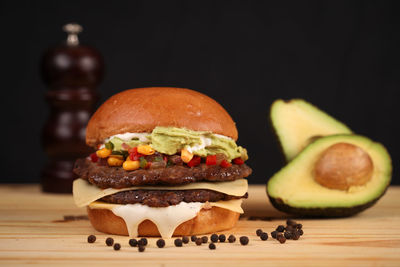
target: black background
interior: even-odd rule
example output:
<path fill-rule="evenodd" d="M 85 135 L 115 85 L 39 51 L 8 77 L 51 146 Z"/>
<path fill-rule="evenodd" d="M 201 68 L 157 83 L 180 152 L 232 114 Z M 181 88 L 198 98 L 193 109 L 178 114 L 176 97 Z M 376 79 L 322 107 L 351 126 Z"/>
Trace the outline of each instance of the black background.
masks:
<path fill-rule="evenodd" d="M 78 22 L 85 28 L 80 38 L 82 42 L 93 45 L 103 54 L 106 65 L 106 76 L 99 89 L 103 101 L 116 92 L 130 88 L 152 86 L 171 86 L 191 88 L 213 97 L 225 107 L 237 123 L 239 134 L 239 144 L 247 148 L 251 157 L 249 163 L 255 171 L 249 181 L 255 183 L 266 183 L 269 177 L 282 166 L 283 161 L 268 124 L 268 109 L 275 98 L 304 98 L 347 124 L 356 132 L 383 143 L 391 154 L 395 167 L 400 158 L 399 149 L 398 91 L 400 86 L 400 33 L 398 10 L 394 1 L 310 1 L 272 1 L 159 1 L 47 1 L 0 1 L 1 41 L 1 103 L 2 125 L 1 182 L 38 182 L 41 168 L 45 161 L 40 142 L 41 129 L 48 115 L 48 108 L 44 99 L 46 88 L 40 78 L 39 63 L 45 49 L 65 39 L 61 26 L 69 22 Z M 400 183 L 395 175 L 393 183 Z"/>

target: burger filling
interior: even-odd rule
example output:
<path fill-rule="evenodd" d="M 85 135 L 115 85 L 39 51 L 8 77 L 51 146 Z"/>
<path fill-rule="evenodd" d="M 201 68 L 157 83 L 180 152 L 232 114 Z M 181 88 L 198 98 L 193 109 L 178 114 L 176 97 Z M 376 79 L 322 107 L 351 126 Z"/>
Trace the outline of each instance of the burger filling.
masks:
<path fill-rule="evenodd" d="M 182 218 L 183 221 L 193 218 L 200 209 L 217 206 L 233 210 L 237 212 L 242 212 L 240 206 L 241 198 L 247 198 L 247 181 L 241 178 L 249 176 L 253 170 L 244 163 L 248 158 L 246 149 L 238 146 L 232 138 L 208 132 L 200 132 L 181 128 L 167 127 L 156 127 L 152 133 L 128 133 L 112 136 L 99 146 L 97 151 L 84 159 L 77 159 L 74 171 L 81 179 L 74 181 L 74 198 L 79 207 L 87 205 L 91 208 L 107 208 L 125 220 L 130 236 L 137 234 L 136 227 L 140 221 L 145 219 L 156 220 L 161 213 L 169 214 L 173 208 L 183 213 L 183 207 L 188 210 Z M 159 227 L 166 227 L 164 223 L 156 223 L 162 236 L 171 236 L 174 230 L 181 222 L 175 221 L 167 230 Z M 137 215 L 139 210 L 143 211 L 143 216 L 131 218 L 131 212 Z M 148 217 L 150 213 L 154 214 L 154 219 Z M 193 213 L 194 204 L 197 211 Z"/>

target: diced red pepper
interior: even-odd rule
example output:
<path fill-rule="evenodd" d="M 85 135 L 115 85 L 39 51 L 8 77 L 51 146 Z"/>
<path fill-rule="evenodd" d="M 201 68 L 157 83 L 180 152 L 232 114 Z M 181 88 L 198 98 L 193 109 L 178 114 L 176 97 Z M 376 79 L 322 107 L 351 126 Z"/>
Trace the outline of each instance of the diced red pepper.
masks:
<path fill-rule="evenodd" d="M 168 159 L 167 156 L 163 156 L 163 160 L 167 163 Z"/>
<path fill-rule="evenodd" d="M 98 157 L 96 153 L 91 153 L 93 154 L 90 154 L 91 161 L 95 163 L 96 162 L 97 162 L 99 158 Z"/>
<path fill-rule="evenodd" d="M 130 153 L 137 153 L 137 147 L 132 147 L 134 148 L 129 148 L 128 151 Z"/>
<path fill-rule="evenodd" d="M 208 166 L 212 165 L 216 165 L 217 161 L 217 156 L 215 155 L 209 155 L 208 157 L 207 155 L 206 161 L 206 165 Z"/>
<path fill-rule="evenodd" d="M 147 162 L 146 167 L 145 165 L 145 169 L 149 169 L 151 167 L 152 163 L 153 162 Z"/>
<path fill-rule="evenodd" d="M 244 160 L 239 157 L 240 158 L 237 158 L 233 159 L 233 162 L 238 165 L 240 165 L 244 164 Z"/>
<path fill-rule="evenodd" d="M 136 147 L 128 149 L 130 159 L 133 161 L 136 161 L 140 159 L 138 158 L 145 156 L 142 154 L 138 153 L 137 148 L 138 147 Z"/>
<path fill-rule="evenodd" d="M 198 156 L 193 156 L 193 158 L 186 164 L 190 167 L 194 167 L 200 164 L 201 160 L 202 159 Z"/>
<path fill-rule="evenodd" d="M 231 163 L 226 160 L 223 160 L 220 165 L 221 167 L 226 168 L 230 167 L 233 165 Z"/>

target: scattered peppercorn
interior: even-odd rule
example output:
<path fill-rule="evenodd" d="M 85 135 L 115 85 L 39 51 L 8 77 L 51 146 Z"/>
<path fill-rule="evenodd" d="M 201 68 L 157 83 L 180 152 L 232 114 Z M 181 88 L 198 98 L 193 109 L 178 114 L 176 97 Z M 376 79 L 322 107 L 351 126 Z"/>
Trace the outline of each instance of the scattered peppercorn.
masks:
<path fill-rule="evenodd" d="M 138 245 L 138 241 L 135 239 L 130 239 L 129 241 L 129 245 L 132 247 L 136 247 Z"/>
<path fill-rule="evenodd" d="M 288 225 L 292 226 L 296 224 L 296 222 L 294 220 L 290 219 L 289 218 L 286 222 L 287 225 L 290 226 Z"/>
<path fill-rule="evenodd" d="M 294 226 L 298 229 L 302 229 L 302 224 L 297 224 Z"/>
<path fill-rule="evenodd" d="M 296 232 L 298 232 L 301 237 L 304 233 L 302 229 L 300 229 Z"/>
<path fill-rule="evenodd" d="M 148 242 L 146 238 L 142 238 L 138 241 L 138 245 L 141 246 L 145 246 L 149 243 Z"/>
<path fill-rule="evenodd" d="M 236 237 L 235 236 L 231 234 L 228 238 L 229 243 L 234 243 L 236 241 Z"/>
<path fill-rule="evenodd" d="M 277 233 L 279 232 L 276 231 L 275 231 L 271 232 L 271 234 L 272 238 L 276 239 L 277 237 Z"/>
<path fill-rule="evenodd" d="M 145 250 L 145 246 L 139 245 L 138 248 L 139 253 L 140 252 L 144 252 Z"/>
<path fill-rule="evenodd" d="M 279 225 L 276 229 L 277 232 L 283 232 L 285 229 L 286 228 L 282 225 Z"/>
<path fill-rule="evenodd" d="M 298 240 L 300 237 L 299 233 L 296 231 L 297 232 L 293 232 L 292 235 L 292 239 L 294 240 Z"/>
<path fill-rule="evenodd" d="M 204 236 L 201 238 L 203 243 L 207 243 L 208 241 L 208 237 L 206 236 Z"/>
<path fill-rule="evenodd" d="M 165 241 L 162 239 L 158 239 L 156 243 L 157 247 L 159 248 L 163 248 L 165 245 Z"/>
<path fill-rule="evenodd" d="M 283 236 L 279 236 L 278 240 L 281 244 L 286 242 L 286 238 L 282 235 Z"/>
<path fill-rule="evenodd" d="M 121 246 L 119 243 L 115 243 L 113 247 L 115 251 L 116 250 L 120 250 Z"/>
<path fill-rule="evenodd" d="M 114 242 L 113 238 L 108 237 L 105 242 L 107 246 L 112 246 Z"/>
<path fill-rule="evenodd" d="M 197 238 L 195 242 L 197 246 L 199 246 L 203 243 L 201 238 Z"/>
<path fill-rule="evenodd" d="M 196 241 L 197 237 L 198 236 L 192 235 L 191 237 L 191 241 L 194 242 Z"/>
<path fill-rule="evenodd" d="M 175 246 L 178 247 L 182 247 L 182 240 L 178 238 L 179 239 L 175 239 L 174 242 Z"/>
<path fill-rule="evenodd" d="M 284 237 L 287 239 L 291 239 L 292 237 L 292 232 L 291 231 L 287 231 L 284 233 Z"/>
<path fill-rule="evenodd" d="M 264 241 L 268 239 L 268 234 L 265 232 L 264 232 L 260 234 L 260 239 Z"/>
<path fill-rule="evenodd" d="M 218 242 L 219 238 L 217 234 L 212 234 L 210 238 L 212 242 L 215 242 L 213 243 Z"/>
<path fill-rule="evenodd" d="M 256 235 L 259 236 L 263 233 L 262 229 L 257 229 L 256 231 Z"/>
<path fill-rule="evenodd" d="M 96 240 L 96 236 L 94 235 L 89 235 L 87 239 L 88 243 L 94 243 Z"/>
<path fill-rule="evenodd" d="M 278 231 L 276 239 L 277 238 L 278 239 L 283 236 L 283 233 L 279 232 Z"/>
<path fill-rule="evenodd" d="M 211 250 L 215 250 L 216 249 L 216 245 L 214 243 L 210 243 L 209 246 L 210 251 Z"/>
<path fill-rule="evenodd" d="M 187 236 L 183 236 L 182 238 L 182 242 L 185 244 L 189 243 L 189 238 Z"/>
<path fill-rule="evenodd" d="M 246 236 L 241 236 L 239 240 L 240 240 L 241 245 L 247 245 L 249 242 L 249 238 Z"/>
<path fill-rule="evenodd" d="M 219 238 L 218 238 L 220 242 L 225 242 L 226 240 L 226 236 L 223 234 L 219 235 Z"/>

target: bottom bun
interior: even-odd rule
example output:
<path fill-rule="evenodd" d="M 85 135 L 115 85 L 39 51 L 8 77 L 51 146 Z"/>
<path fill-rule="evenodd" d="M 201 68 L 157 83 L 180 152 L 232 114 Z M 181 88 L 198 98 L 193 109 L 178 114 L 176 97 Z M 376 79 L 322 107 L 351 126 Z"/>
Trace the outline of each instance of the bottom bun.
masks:
<path fill-rule="evenodd" d="M 174 231 L 173 236 L 177 236 L 192 235 L 212 233 L 233 228 L 238 220 L 240 214 L 236 212 L 218 207 L 213 207 L 209 209 L 201 209 L 196 217 L 181 224 Z M 128 235 L 128 231 L 125 222 L 121 217 L 117 216 L 111 211 L 107 209 L 92 209 L 88 207 L 87 210 L 90 221 L 93 227 L 98 231 L 110 234 L 123 235 Z M 139 236 L 153 236 L 151 237 L 161 236 L 155 224 L 151 220 L 146 220 L 139 224 L 138 230 Z"/>

